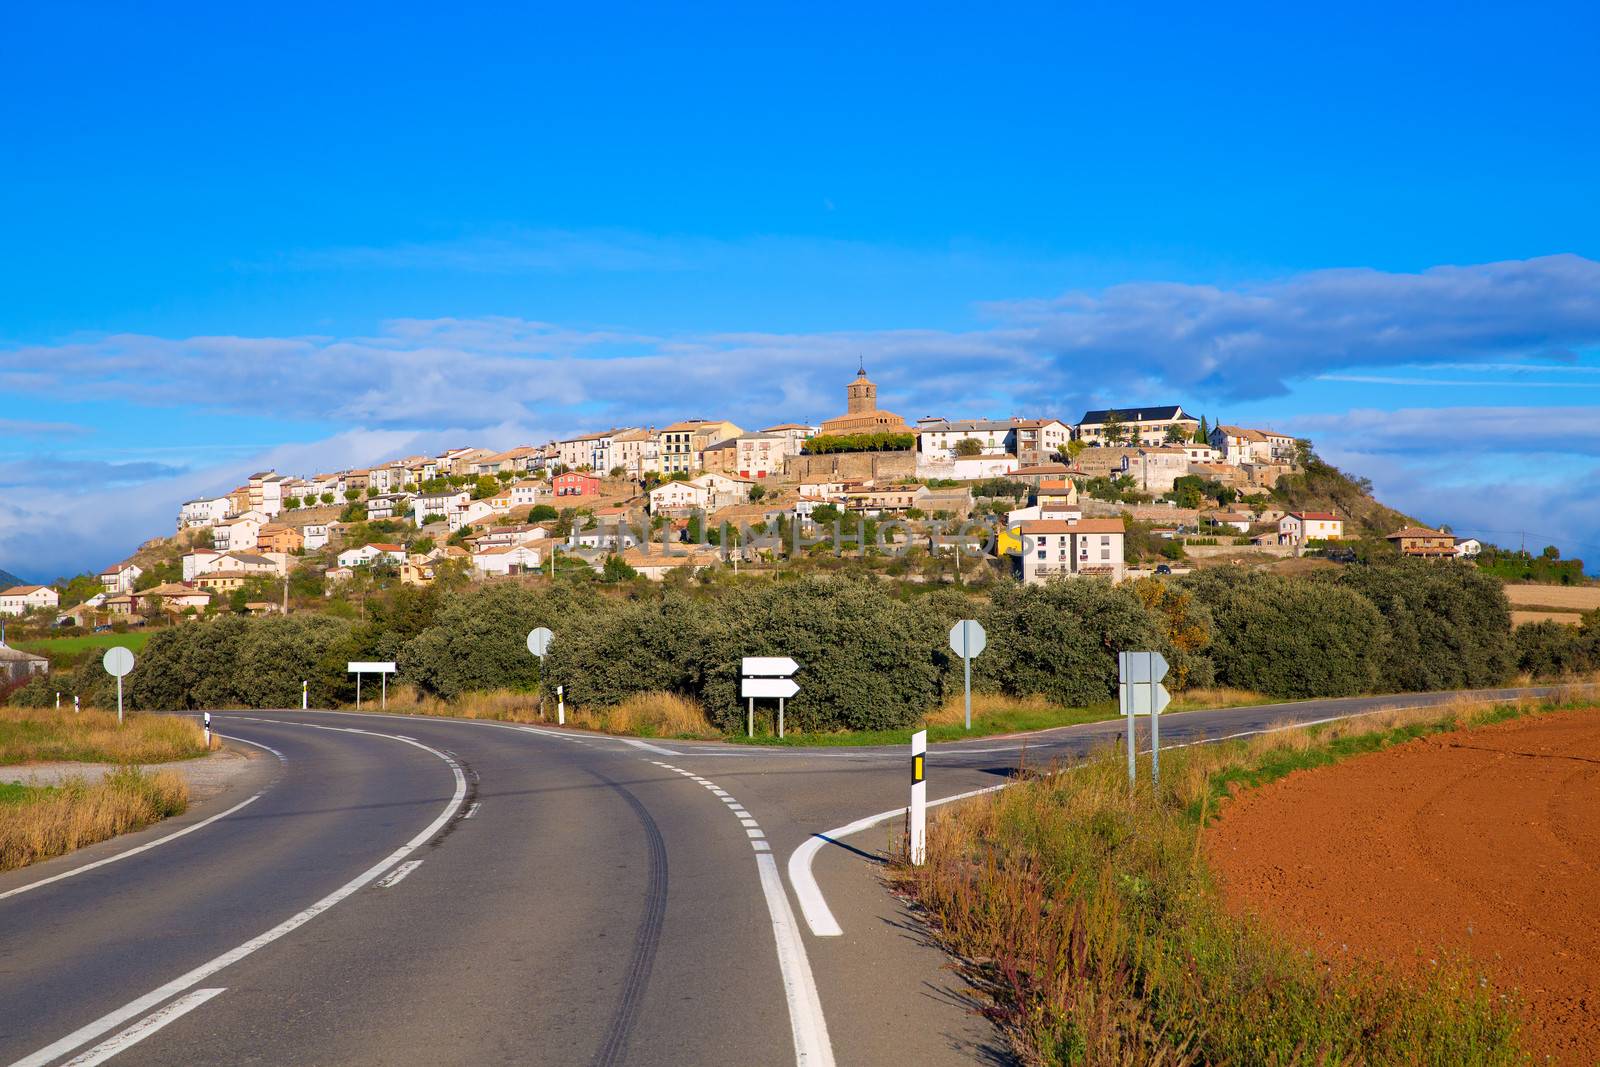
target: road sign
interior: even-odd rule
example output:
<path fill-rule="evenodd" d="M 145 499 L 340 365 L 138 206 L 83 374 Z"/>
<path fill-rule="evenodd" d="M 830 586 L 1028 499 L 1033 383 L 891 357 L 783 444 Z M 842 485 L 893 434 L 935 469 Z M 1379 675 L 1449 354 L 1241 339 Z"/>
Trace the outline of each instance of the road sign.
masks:
<path fill-rule="evenodd" d="M 953 625 L 949 635 L 949 643 L 952 650 L 963 659 L 964 675 L 964 700 L 966 729 L 971 730 L 971 698 L 970 693 L 971 659 L 980 654 L 986 646 L 986 633 L 979 622 L 969 619 L 959 621 Z"/>
<path fill-rule="evenodd" d="M 975 620 L 968 619 L 959 621 L 950 630 L 949 641 L 952 651 L 965 659 L 976 658 L 986 647 L 986 633 L 980 623 Z"/>
<path fill-rule="evenodd" d="M 397 672 L 396 664 L 392 661 L 383 662 L 379 661 L 364 662 L 360 661 L 349 661 L 347 665 L 347 672 L 360 674 L 369 673 L 391 674 Z"/>
<path fill-rule="evenodd" d="M 107 649 L 102 660 L 103 666 L 107 673 L 120 679 L 130 673 L 134 666 L 135 658 L 131 651 L 124 647 L 118 646 Z"/>
<path fill-rule="evenodd" d="M 792 678 L 758 678 L 746 677 L 741 680 L 741 696 L 747 698 L 777 698 L 786 699 L 791 698 L 799 692 L 799 685 Z"/>
<path fill-rule="evenodd" d="M 742 661 L 741 674 L 747 677 L 772 677 L 787 678 L 799 670 L 799 664 L 790 657 L 744 657 Z"/>
<path fill-rule="evenodd" d="M 1163 711 L 1170 702 L 1170 695 L 1161 682 L 1169 672 L 1169 666 L 1160 652 L 1119 652 L 1119 693 L 1122 714 L 1147 715 Z"/>
<path fill-rule="evenodd" d="M 382 683 L 380 701 L 380 709 L 386 709 L 386 689 L 387 675 L 397 673 L 395 661 L 347 661 L 347 672 L 357 674 L 356 707 L 360 711 L 361 701 L 361 684 L 362 676 L 367 673 L 380 673 Z"/>
<path fill-rule="evenodd" d="M 534 629 L 528 634 L 526 643 L 530 653 L 542 659 L 546 656 L 554 634 L 549 628 L 540 626 Z"/>
<path fill-rule="evenodd" d="M 135 658 L 130 650 L 124 647 L 117 646 L 108 649 L 103 657 L 102 663 L 105 671 L 117 679 L 117 701 L 119 726 L 123 720 L 123 678 L 133 669 Z M 77 700 L 75 696 L 74 700 L 76 709 Z"/>

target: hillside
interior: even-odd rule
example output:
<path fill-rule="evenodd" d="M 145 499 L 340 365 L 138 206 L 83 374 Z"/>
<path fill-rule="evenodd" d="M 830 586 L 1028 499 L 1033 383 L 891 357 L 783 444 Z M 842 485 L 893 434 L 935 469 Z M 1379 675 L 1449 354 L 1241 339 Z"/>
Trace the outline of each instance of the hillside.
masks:
<path fill-rule="evenodd" d="M 1381 537 L 1405 526 L 1427 524 L 1380 503 L 1373 497 L 1370 480 L 1351 476 L 1313 455 L 1309 457 L 1302 471 L 1283 477 L 1271 493 L 1273 501 L 1291 511 L 1320 510 L 1336 512 L 1347 519 L 1347 536 Z"/>
<path fill-rule="evenodd" d="M 22 579 L 7 571 L 0 569 L 0 589 L 5 589 L 20 585 L 26 584 Z"/>

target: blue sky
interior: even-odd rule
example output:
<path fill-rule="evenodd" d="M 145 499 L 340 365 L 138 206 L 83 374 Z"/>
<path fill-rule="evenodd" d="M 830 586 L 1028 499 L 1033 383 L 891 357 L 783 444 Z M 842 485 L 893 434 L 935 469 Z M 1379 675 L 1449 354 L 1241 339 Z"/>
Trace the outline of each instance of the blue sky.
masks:
<path fill-rule="evenodd" d="M 1382 498 L 1423 518 L 1513 543 L 1521 533 L 1600 562 L 1600 102 L 1590 68 L 1600 20 L 1590 5 L 1259 7 L 1010 6 L 604 8 L 271 5 L 270 9 L 55 4 L 12 13 L 0 52 L 0 198 L 0 567 L 36 579 L 106 564 L 170 525 L 178 502 L 266 465 L 304 472 L 452 442 L 516 443 L 601 425 L 720 413 L 751 422 L 832 415 L 858 355 L 881 383 L 883 404 L 906 415 L 1079 414 L 1086 405 L 1163 402 L 1311 434 L 1327 457 L 1374 479 Z"/>

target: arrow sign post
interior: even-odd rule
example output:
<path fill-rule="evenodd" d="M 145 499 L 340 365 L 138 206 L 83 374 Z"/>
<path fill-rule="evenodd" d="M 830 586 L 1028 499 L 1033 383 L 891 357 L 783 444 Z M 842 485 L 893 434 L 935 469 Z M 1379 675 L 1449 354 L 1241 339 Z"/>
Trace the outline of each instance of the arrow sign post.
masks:
<path fill-rule="evenodd" d="M 1161 683 L 1169 671 L 1169 664 L 1159 652 L 1119 652 L 1119 699 L 1122 713 L 1127 716 L 1127 741 L 1130 790 L 1135 782 L 1136 716 L 1147 715 L 1151 718 L 1152 782 L 1159 783 L 1159 715 L 1170 703 L 1170 694 Z"/>
<path fill-rule="evenodd" d="M 135 658 L 132 652 L 125 647 L 117 646 L 107 650 L 102 659 L 103 668 L 117 680 L 117 704 L 119 725 L 123 724 L 123 677 L 133 670 Z"/>
<path fill-rule="evenodd" d="M 949 633 L 949 643 L 953 652 L 962 657 L 964 668 L 964 696 L 966 729 L 970 731 L 972 722 L 970 687 L 970 668 L 971 660 L 981 653 L 986 646 L 986 633 L 981 624 L 974 620 L 969 619 L 956 622 Z"/>
<path fill-rule="evenodd" d="M 799 669 L 799 664 L 790 657 L 743 657 L 741 664 L 741 696 L 748 700 L 747 735 L 753 737 L 754 703 L 757 698 L 777 698 L 778 704 L 776 723 L 778 736 L 784 737 L 784 708 L 786 699 L 791 698 L 799 692 L 799 686 L 790 676 Z"/>

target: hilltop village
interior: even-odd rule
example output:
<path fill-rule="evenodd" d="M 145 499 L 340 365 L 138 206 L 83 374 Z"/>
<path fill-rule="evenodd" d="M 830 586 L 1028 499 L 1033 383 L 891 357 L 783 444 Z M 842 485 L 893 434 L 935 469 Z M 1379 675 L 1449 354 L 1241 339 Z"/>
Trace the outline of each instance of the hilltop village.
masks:
<path fill-rule="evenodd" d="M 88 626 L 203 613 L 224 605 L 253 614 L 282 610 L 294 586 L 304 593 L 379 574 L 423 586 L 442 577 L 485 581 L 581 565 L 606 576 L 660 578 L 710 567 L 767 567 L 799 554 L 879 555 L 933 573 L 983 569 L 1033 584 L 1054 577 L 1098 576 L 1117 581 L 1211 555 L 1324 553 L 1357 536 L 1387 538 L 1402 554 L 1437 557 L 1473 556 L 1480 544 L 1406 522 L 1357 490 L 1346 508 L 1296 506 L 1315 460 L 1310 443 L 1264 426 L 1215 425 L 1177 405 L 1090 410 L 1072 423 L 1055 417 L 994 419 L 904 418 L 878 406 L 877 387 L 862 367 L 846 387 L 845 412 L 818 425 L 787 422 L 751 430 L 726 419 L 691 418 L 662 427 L 616 428 L 502 450 L 468 447 L 394 459 L 368 467 L 304 474 L 259 471 L 228 493 L 183 502 L 172 538 L 155 539 L 92 578 L 0 590 L 0 614 L 54 616 L 59 624 Z"/>

